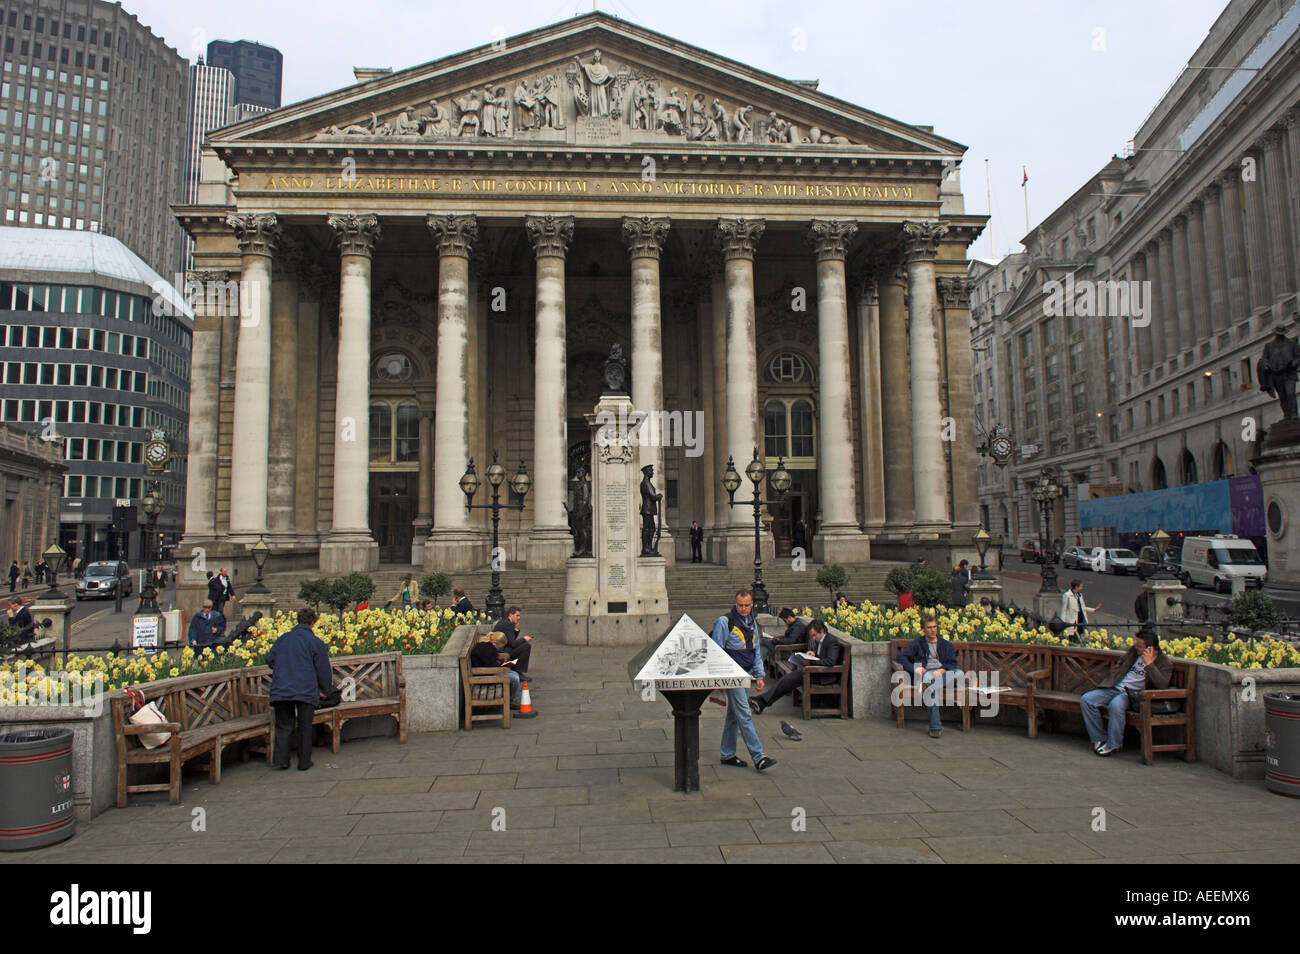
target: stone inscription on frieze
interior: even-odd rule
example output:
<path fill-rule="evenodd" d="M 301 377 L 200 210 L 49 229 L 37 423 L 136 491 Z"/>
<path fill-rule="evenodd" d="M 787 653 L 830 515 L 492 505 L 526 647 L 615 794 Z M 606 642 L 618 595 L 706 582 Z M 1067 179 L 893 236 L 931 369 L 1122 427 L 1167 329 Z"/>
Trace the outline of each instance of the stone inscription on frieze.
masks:
<path fill-rule="evenodd" d="M 623 589 L 627 587 L 628 517 L 628 489 L 625 481 L 614 480 L 604 490 L 606 573 L 606 586 L 610 589 Z"/>

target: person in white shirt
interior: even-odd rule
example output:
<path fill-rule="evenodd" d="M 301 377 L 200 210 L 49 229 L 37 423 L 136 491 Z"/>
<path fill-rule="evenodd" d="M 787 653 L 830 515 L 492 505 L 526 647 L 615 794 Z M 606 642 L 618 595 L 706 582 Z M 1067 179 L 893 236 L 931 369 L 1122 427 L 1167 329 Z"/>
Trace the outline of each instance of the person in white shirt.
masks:
<path fill-rule="evenodd" d="M 1072 639 L 1079 642 L 1083 634 L 1083 628 L 1089 623 L 1089 614 L 1100 610 L 1100 604 L 1090 607 L 1086 605 L 1083 595 L 1083 584 L 1081 580 L 1075 579 L 1071 581 L 1070 588 L 1062 597 L 1060 612 L 1060 617 L 1071 629 Z"/>

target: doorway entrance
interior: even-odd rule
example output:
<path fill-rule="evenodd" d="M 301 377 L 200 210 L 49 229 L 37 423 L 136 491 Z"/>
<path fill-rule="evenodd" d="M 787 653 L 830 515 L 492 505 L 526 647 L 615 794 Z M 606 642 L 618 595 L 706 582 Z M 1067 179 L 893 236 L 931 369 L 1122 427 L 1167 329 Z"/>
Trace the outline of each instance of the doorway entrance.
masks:
<path fill-rule="evenodd" d="M 409 564 L 411 560 L 414 512 L 418 490 L 418 475 L 415 471 L 379 472 L 370 473 L 370 526 L 378 545 L 380 562 Z"/>
<path fill-rule="evenodd" d="M 805 539 L 801 542 L 806 556 L 810 556 L 810 548 L 813 518 L 816 512 L 816 502 L 814 498 L 816 483 L 816 470 L 799 471 L 791 470 L 791 486 L 782 503 L 768 506 L 773 518 L 773 534 L 777 556 L 790 556 L 796 544 L 796 526 L 801 519 L 806 526 Z"/>

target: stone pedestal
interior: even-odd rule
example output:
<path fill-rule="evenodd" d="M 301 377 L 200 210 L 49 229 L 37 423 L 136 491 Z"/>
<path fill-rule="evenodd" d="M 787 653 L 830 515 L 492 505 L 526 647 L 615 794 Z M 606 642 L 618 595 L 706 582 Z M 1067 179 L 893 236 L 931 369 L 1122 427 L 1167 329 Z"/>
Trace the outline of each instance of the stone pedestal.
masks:
<path fill-rule="evenodd" d="M 1281 421 L 1270 427 L 1264 453 L 1250 461 L 1261 478 L 1268 540 L 1269 558 L 1268 574 L 1262 591 L 1275 602 L 1282 613 L 1291 618 L 1300 617 L 1300 443 L 1283 443 L 1293 429 L 1300 430 L 1296 422 Z"/>
<path fill-rule="evenodd" d="M 567 645 L 618 645 L 641 644 L 657 638 L 669 627 L 664 557 L 640 557 L 640 464 L 636 437 L 600 427 L 596 422 L 627 420 L 634 408 L 628 395 L 604 395 L 592 415 L 586 416 L 592 431 L 592 558 L 568 558 L 562 638 Z M 566 544 L 572 553 L 572 540 Z"/>
<path fill-rule="evenodd" d="M 979 605 L 982 598 L 987 598 L 991 605 L 995 606 L 1003 601 L 1003 587 L 1001 581 L 996 578 L 981 579 L 976 577 L 971 579 L 969 586 L 970 600 L 972 605 Z"/>
<path fill-rule="evenodd" d="M 1162 579 L 1151 577 L 1144 582 L 1144 590 L 1148 595 L 1149 603 L 1154 609 L 1154 622 L 1161 623 L 1174 619 L 1181 619 L 1184 615 L 1182 600 L 1185 588 L 1178 579 Z M 1171 597 L 1174 601 L 1174 605 L 1168 605 Z"/>
<path fill-rule="evenodd" d="M 1044 625 L 1060 613 L 1062 595 L 1060 591 L 1044 593 L 1040 591 L 1034 596 L 1034 611 L 1042 620 Z"/>
<path fill-rule="evenodd" d="M 30 605 L 29 609 L 39 628 L 47 618 L 51 621 L 49 627 L 44 629 L 38 628 L 36 635 L 38 639 L 49 638 L 54 640 L 54 652 L 61 652 L 65 646 L 69 631 L 69 617 L 74 606 L 68 599 L 61 596 L 53 598 L 43 595 Z"/>
<path fill-rule="evenodd" d="M 870 562 L 871 548 L 870 538 L 859 530 L 843 528 L 826 528 L 813 538 L 813 555 L 816 560 L 823 563 L 858 564 Z"/>
<path fill-rule="evenodd" d="M 246 592 L 239 598 L 240 605 L 243 612 L 243 617 L 250 617 L 257 612 L 261 612 L 263 616 L 269 618 L 274 614 L 277 606 L 277 601 L 272 593 L 261 594 L 252 592 Z"/>

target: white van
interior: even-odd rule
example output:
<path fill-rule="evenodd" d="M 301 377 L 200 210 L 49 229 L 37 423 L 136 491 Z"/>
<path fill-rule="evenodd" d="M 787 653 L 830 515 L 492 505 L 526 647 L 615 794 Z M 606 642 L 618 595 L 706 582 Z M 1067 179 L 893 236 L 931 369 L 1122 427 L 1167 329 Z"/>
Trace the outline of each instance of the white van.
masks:
<path fill-rule="evenodd" d="M 1250 540 L 1232 535 L 1216 535 L 1211 537 L 1189 537 L 1184 540 L 1181 555 L 1181 577 L 1185 586 L 1192 587 L 1198 584 L 1215 587 L 1216 592 L 1226 592 L 1232 589 L 1233 578 L 1243 579 L 1243 586 L 1262 586 L 1267 574 L 1267 567 Z"/>

